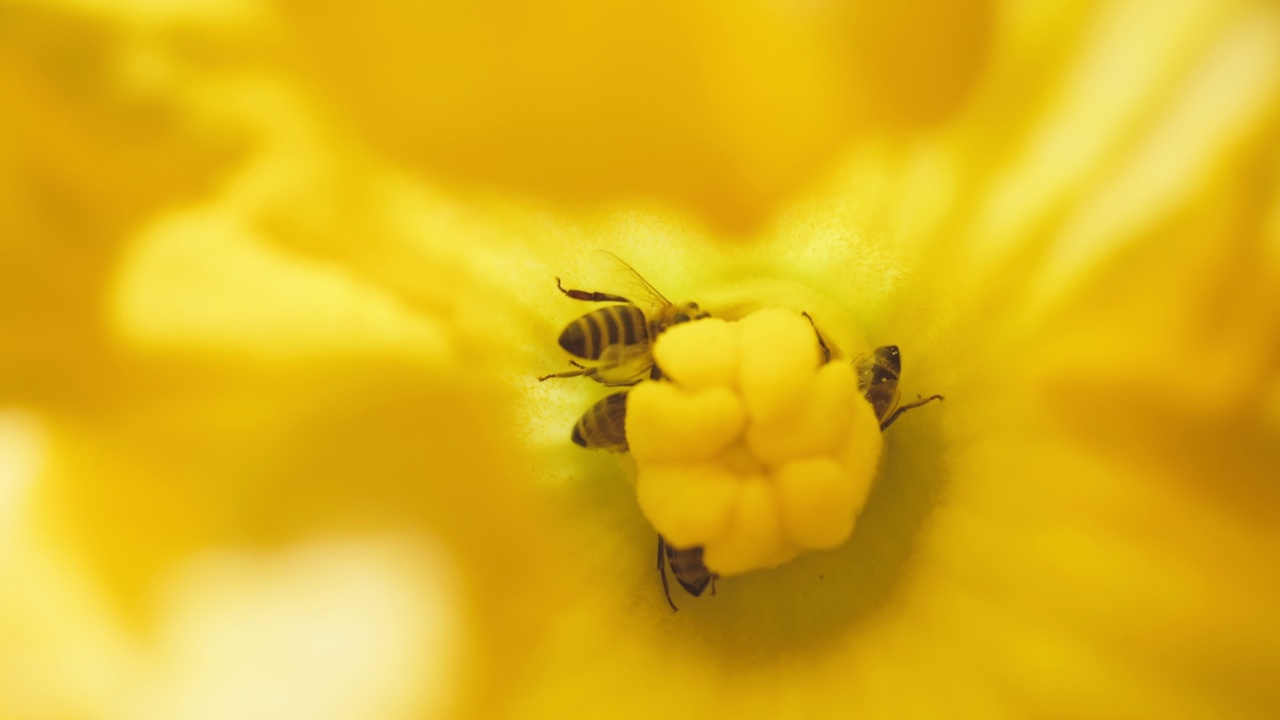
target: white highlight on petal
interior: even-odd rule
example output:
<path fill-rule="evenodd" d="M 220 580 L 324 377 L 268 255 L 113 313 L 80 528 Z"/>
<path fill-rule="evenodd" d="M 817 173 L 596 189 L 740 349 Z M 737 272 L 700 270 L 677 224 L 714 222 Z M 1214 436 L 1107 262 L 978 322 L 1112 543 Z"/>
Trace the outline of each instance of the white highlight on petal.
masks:
<path fill-rule="evenodd" d="M 21 520 L 21 514 L 25 507 L 28 492 L 38 474 L 45 451 L 45 439 L 36 418 L 17 408 L 0 409 L 0 552 L 2 554 L 5 540 Z"/>
<path fill-rule="evenodd" d="M 456 584 L 440 553 L 418 541 L 368 538 L 318 541 L 272 553 L 227 550 L 198 557 L 179 570 L 165 590 L 152 673 L 121 715 L 140 720 L 223 720 L 350 720 L 437 717 L 447 709 L 452 689 L 464 662 Z"/>
<path fill-rule="evenodd" d="M 46 520 L 50 509 L 42 504 L 41 482 L 51 473 L 56 473 L 58 430 L 44 419 L 19 408 L 0 409 L 0 646 L 0 718 L 98 717 L 94 711 L 111 705 L 122 689 L 135 680 L 138 654 L 134 643 L 113 614 L 113 606 L 94 578 L 85 572 L 83 559 L 68 552 Z"/>

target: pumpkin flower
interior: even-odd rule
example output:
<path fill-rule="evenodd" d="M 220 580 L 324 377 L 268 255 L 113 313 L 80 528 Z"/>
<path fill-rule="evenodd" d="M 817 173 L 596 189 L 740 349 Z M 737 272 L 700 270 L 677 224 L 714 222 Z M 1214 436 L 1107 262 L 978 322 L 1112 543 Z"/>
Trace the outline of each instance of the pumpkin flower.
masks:
<path fill-rule="evenodd" d="M 696 1 L 382 4 L 0 0 L 0 609 L 0 717 L 18 719 L 548 717 L 1278 717 L 1280 703 L 1280 126 L 1280 11 L 1267 0 L 1093 3 Z M 594 306 L 559 292 L 555 284 L 630 297 L 594 258 L 612 251 L 670 299 L 696 302 L 713 316 L 667 329 L 651 348 L 667 377 L 629 390 L 625 463 L 571 442 L 583 413 L 616 389 L 571 376 L 556 336 Z M 881 431 L 850 361 L 891 344 L 901 350 L 901 398 L 945 395 Z M 653 552 L 659 534 L 703 547 L 717 590 L 667 605 Z M 820 362 L 815 325 L 835 359 Z"/>

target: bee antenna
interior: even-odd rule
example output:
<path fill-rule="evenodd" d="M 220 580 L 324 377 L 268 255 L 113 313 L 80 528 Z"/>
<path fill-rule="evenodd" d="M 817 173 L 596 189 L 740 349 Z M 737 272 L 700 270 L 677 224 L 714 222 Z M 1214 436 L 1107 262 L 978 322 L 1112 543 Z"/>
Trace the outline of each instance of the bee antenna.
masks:
<path fill-rule="evenodd" d="M 660 575 L 665 596 L 667 601 L 674 612 L 678 612 L 678 608 L 672 600 L 667 579 L 665 557 L 665 539 L 659 534 L 658 541 L 657 564 Z"/>

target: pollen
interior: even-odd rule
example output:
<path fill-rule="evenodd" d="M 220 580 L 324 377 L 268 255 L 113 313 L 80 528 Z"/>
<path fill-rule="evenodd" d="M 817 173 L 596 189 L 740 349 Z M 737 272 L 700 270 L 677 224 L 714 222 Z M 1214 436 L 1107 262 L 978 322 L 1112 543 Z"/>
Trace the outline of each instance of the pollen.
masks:
<path fill-rule="evenodd" d="M 626 433 L 637 470 L 636 489 L 641 510 L 658 531 L 677 547 L 703 546 L 706 567 L 722 576 L 777 566 L 807 551 L 833 548 L 848 540 L 872 487 L 882 446 L 879 424 L 872 407 L 859 395 L 853 367 L 840 359 L 824 364 L 813 328 L 799 313 L 771 308 L 732 322 L 713 318 L 679 325 L 665 332 L 655 343 L 654 356 L 666 380 L 641 383 L 629 393 Z"/>

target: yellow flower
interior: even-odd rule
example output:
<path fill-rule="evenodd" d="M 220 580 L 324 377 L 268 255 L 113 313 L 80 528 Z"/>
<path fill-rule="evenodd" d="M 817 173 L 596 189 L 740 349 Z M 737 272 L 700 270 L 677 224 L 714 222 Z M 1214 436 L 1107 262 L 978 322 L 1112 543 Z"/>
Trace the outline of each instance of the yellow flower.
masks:
<path fill-rule="evenodd" d="M 632 7 L 567 0 L 530 7 L 402 2 L 360 10 L 314 3 L 7 1 L 0 19 L 0 493 L 0 718 L 192 718 L 975 716 L 1271 717 L 1280 714 L 1280 489 L 1280 12 L 1267 2 L 874 4 L 667 2 Z M 593 258 L 598 247 L 622 255 L 669 297 L 695 299 L 722 316 L 749 306 L 808 310 L 843 348 L 900 346 L 903 395 L 946 394 L 885 432 L 878 478 L 845 544 L 721 581 L 716 593 L 667 607 L 654 564 L 655 534 L 617 464 L 568 441 L 575 420 L 607 390 L 581 380 L 535 381 L 565 367 L 555 334 L 585 309 L 554 284 L 612 290 Z"/>

